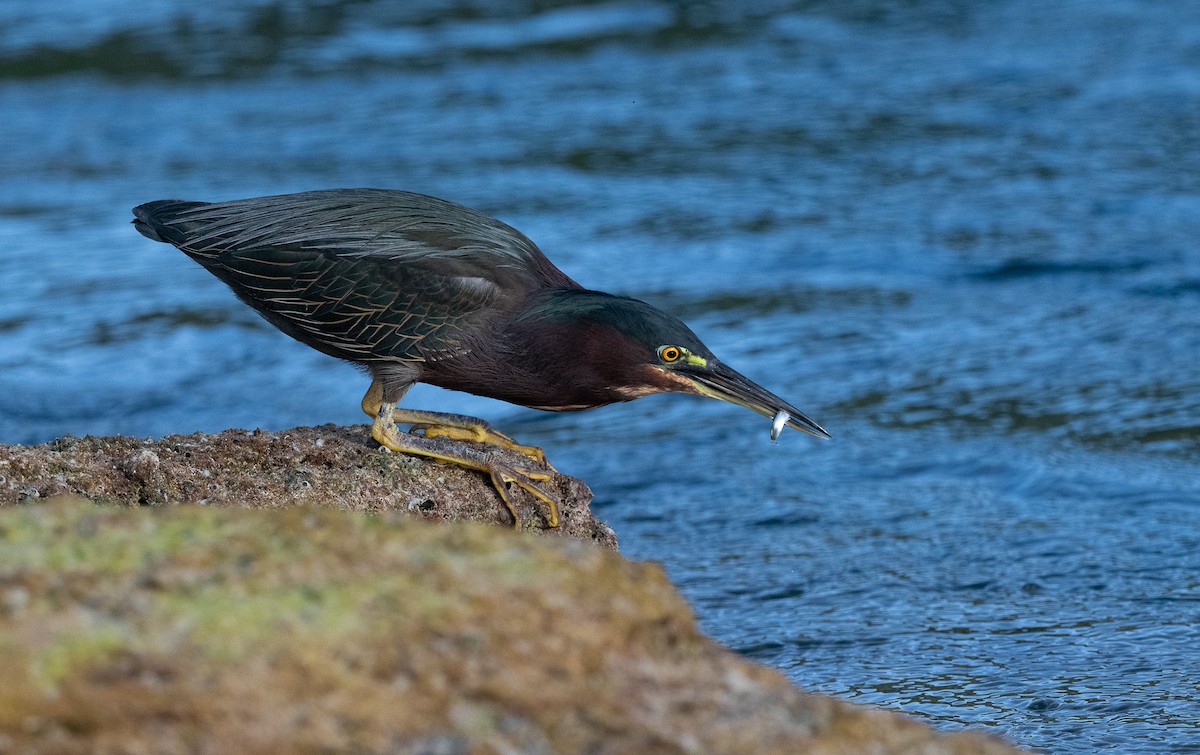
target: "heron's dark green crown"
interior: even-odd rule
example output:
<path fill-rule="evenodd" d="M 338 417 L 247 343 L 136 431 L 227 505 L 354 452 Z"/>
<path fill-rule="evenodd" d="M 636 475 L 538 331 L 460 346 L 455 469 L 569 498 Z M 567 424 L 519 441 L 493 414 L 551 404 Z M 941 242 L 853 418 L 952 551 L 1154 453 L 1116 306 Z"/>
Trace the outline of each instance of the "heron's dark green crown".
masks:
<path fill-rule="evenodd" d="M 564 289 L 550 292 L 532 307 L 520 316 L 519 320 L 536 320 L 564 325 L 575 325 L 587 322 L 610 327 L 643 348 L 651 355 L 656 354 L 661 347 L 670 346 L 680 347 L 698 356 L 711 360 L 714 356 L 693 331 L 679 319 L 639 300 L 596 291 L 576 289 Z"/>

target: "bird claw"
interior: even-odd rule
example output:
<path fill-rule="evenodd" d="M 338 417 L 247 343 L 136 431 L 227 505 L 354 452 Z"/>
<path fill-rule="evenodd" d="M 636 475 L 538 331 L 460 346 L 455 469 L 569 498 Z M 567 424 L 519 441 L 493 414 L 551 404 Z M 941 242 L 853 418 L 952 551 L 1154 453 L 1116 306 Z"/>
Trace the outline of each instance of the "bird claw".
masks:
<path fill-rule="evenodd" d="M 521 529 L 521 521 L 516 508 L 509 498 L 507 484 L 511 483 L 516 484 L 547 505 L 549 512 L 546 524 L 552 529 L 559 525 L 557 502 L 534 482 L 535 479 L 548 480 L 550 476 L 535 473 L 531 474 L 523 470 L 494 462 L 489 462 L 490 469 L 488 470 L 494 486 L 513 518 L 515 529 Z"/>
<path fill-rule="evenodd" d="M 404 438 L 394 423 L 388 424 L 378 421 L 372 426 L 372 437 L 383 446 L 395 452 L 416 455 L 454 464 L 487 474 L 503 503 L 513 518 L 515 529 L 521 529 L 521 519 L 509 495 L 508 483 L 515 484 L 547 505 L 549 512 L 546 524 L 552 529 L 559 525 L 558 502 L 535 483 L 551 480 L 553 475 L 515 467 L 499 459 L 494 451 L 478 447 L 464 446 L 458 454 L 452 454 L 440 449 L 427 448 L 415 442 L 416 438 L 446 437 L 460 439 L 449 434 L 417 435 Z"/>
<path fill-rule="evenodd" d="M 467 428 L 427 423 L 416 423 L 411 426 L 410 432 L 428 438 L 445 438 L 453 440 L 490 444 L 527 456 L 553 471 L 557 471 L 546 459 L 544 450 L 538 447 L 520 444 L 505 434 L 489 426 L 476 426 Z"/>

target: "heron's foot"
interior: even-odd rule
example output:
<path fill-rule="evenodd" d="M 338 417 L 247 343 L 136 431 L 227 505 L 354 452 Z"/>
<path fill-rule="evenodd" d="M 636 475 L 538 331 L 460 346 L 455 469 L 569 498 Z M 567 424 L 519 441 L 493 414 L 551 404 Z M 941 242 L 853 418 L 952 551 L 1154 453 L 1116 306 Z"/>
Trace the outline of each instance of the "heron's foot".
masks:
<path fill-rule="evenodd" d="M 513 518 L 515 528 L 521 528 L 521 519 L 510 497 L 509 483 L 515 484 L 546 504 L 549 510 L 547 525 L 552 528 L 558 526 L 559 522 L 557 501 L 538 486 L 537 482 L 550 480 L 552 475 L 519 468 L 497 458 L 494 453 L 485 449 L 466 447 L 460 452 L 426 446 L 426 440 L 436 437 L 445 437 L 457 440 L 472 440 L 473 438 L 441 434 L 418 436 L 401 433 L 385 411 L 381 410 L 372 427 L 372 437 L 383 446 L 395 452 L 426 457 L 460 466 L 487 474 L 505 506 Z M 455 431 L 460 428 L 447 428 Z"/>
<path fill-rule="evenodd" d="M 411 431 L 421 433 L 428 438 L 444 437 L 448 439 L 495 445 L 524 455 L 546 466 L 552 471 L 557 471 L 546 459 L 544 451 L 539 447 L 520 444 L 485 421 L 471 416 L 423 410 L 398 408 L 393 406 L 391 417 L 395 423 L 411 425 Z M 384 406 L 382 384 L 375 379 L 362 399 L 362 410 L 374 420 Z"/>
<path fill-rule="evenodd" d="M 411 426 L 411 432 L 420 431 L 423 436 L 429 438 L 442 437 L 454 440 L 491 444 L 522 454 L 555 471 L 546 459 L 544 450 L 539 447 L 520 444 L 505 434 L 486 424 L 474 425 L 467 427 L 429 423 L 418 423 Z"/>

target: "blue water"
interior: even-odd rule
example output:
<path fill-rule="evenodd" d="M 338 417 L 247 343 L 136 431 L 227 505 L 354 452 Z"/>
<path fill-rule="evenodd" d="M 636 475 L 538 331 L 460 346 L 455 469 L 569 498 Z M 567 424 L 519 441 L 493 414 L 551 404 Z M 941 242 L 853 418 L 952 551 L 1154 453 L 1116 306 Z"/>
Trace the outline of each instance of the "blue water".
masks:
<path fill-rule="evenodd" d="M 185 256 L 139 237 L 128 224 L 130 206 L 156 198 L 219 199 L 338 186 L 383 186 L 422 191 L 476 206 L 526 231 L 577 281 L 649 300 L 686 318 L 719 356 L 806 410 L 835 436 L 827 443 L 789 433 L 773 446 L 767 419 L 691 397 L 655 397 L 591 412 L 556 416 L 420 386 L 409 404 L 484 415 L 594 487 L 596 511 L 618 530 L 625 555 L 662 561 L 713 637 L 783 671 L 803 687 L 916 714 L 943 728 L 985 727 L 1045 752 L 1200 752 L 1200 51 L 1200 5 L 1192 1 L 871 1 L 517 3 L 353 2 L 27 2 L 0 3 L 0 442 L 39 442 L 64 434 L 161 434 L 358 421 L 362 375 L 274 332 Z"/>

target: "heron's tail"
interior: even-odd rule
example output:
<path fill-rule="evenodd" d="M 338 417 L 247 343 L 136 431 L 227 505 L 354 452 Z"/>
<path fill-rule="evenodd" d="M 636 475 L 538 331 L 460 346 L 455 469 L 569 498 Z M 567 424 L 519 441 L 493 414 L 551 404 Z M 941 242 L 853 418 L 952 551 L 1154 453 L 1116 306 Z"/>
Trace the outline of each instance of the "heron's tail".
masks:
<path fill-rule="evenodd" d="M 186 230 L 178 224 L 183 214 L 204 206 L 209 203 L 181 200 L 159 200 L 143 204 L 133 208 L 134 219 L 132 222 L 136 229 L 144 236 L 155 241 L 168 243 L 178 246 L 186 241 Z"/>

